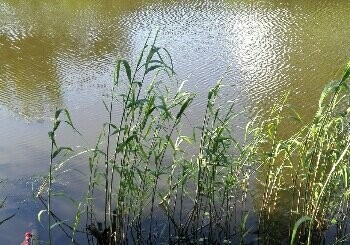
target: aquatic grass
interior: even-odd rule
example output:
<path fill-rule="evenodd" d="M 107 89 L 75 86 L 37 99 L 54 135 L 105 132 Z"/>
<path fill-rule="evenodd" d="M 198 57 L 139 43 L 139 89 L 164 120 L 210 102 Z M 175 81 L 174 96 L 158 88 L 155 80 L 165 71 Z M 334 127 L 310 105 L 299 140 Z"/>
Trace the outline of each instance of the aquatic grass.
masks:
<path fill-rule="evenodd" d="M 285 141 L 279 140 L 276 146 L 283 146 L 287 151 L 282 158 L 282 163 L 277 164 L 278 168 L 274 172 L 287 183 L 277 183 L 274 197 L 278 196 L 277 192 L 292 190 L 292 203 L 290 211 L 291 216 L 290 231 L 291 233 L 291 226 L 298 216 L 300 221 L 302 217 L 310 217 L 310 222 L 301 224 L 299 236 L 299 241 L 306 241 L 308 244 L 321 242 L 322 238 L 322 234 L 332 224 L 327 224 L 327 220 L 332 216 L 341 211 L 337 203 L 342 203 L 342 198 L 343 194 L 346 189 L 342 188 L 344 180 L 347 184 L 347 171 L 346 166 L 349 147 L 347 143 L 349 139 L 347 112 L 349 97 L 347 85 L 344 85 L 348 75 L 348 66 L 340 82 L 329 84 L 322 93 L 319 104 L 319 108 L 313 121 L 298 132 Z M 292 174 L 292 185 L 288 186 L 290 183 L 286 177 L 288 172 Z M 270 209 L 272 205 L 262 205 L 263 209 Z M 270 163 L 264 159 L 264 165 L 270 167 Z M 275 155 L 273 160 L 281 160 Z M 272 192 L 266 196 L 273 198 Z M 295 238 L 295 230 L 293 230 L 293 241 Z M 285 170 L 281 169 L 286 166 Z M 332 222 L 336 222 L 334 218 Z"/>
<path fill-rule="evenodd" d="M 120 239 L 129 228 L 124 226 L 125 213 L 133 213 L 132 205 L 125 205 L 126 197 L 131 192 L 136 195 L 140 195 L 135 185 L 135 168 L 139 176 L 137 179 L 139 187 L 144 190 L 151 184 L 153 184 L 151 199 L 151 208 L 154 207 L 159 172 L 171 137 L 182 116 L 192 99 L 191 93 L 183 93 L 179 90 L 171 99 L 169 93 L 164 96 L 158 96 L 156 91 L 161 85 L 154 82 L 159 75 L 159 71 L 157 71 L 147 90 L 144 98 L 138 98 L 142 95 L 141 90 L 145 78 L 148 73 L 154 70 L 163 68 L 165 74 L 170 75 L 174 73 L 171 69 L 171 65 L 164 64 L 165 60 L 160 52 L 162 50 L 152 45 L 147 56 L 145 63 L 141 64 L 141 60 L 144 55 L 142 50 L 136 69 L 132 78 L 129 64 L 124 59 L 117 62 L 112 91 L 112 95 L 110 106 L 106 108 L 109 114 L 109 121 L 105 124 L 108 126 L 106 140 L 107 144 L 105 149 L 99 149 L 90 160 L 90 173 L 94 167 L 93 160 L 96 159 L 98 154 L 103 154 L 105 158 L 105 220 L 104 218 L 105 230 L 109 225 L 109 233 L 116 232 L 119 237 L 115 236 L 114 239 Z M 119 85 L 121 77 L 120 72 L 123 65 L 127 76 L 127 91 L 119 98 L 122 103 L 122 116 L 118 124 L 112 123 L 112 114 L 113 106 L 116 101 L 114 94 L 114 88 Z M 116 204 L 116 216 L 113 216 L 111 209 L 114 195 L 117 195 Z M 145 68 L 140 82 L 136 81 L 137 74 L 141 68 Z M 114 140 L 114 152 L 110 154 L 110 143 Z M 154 161 L 155 170 L 149 167 L 150 161 Z M 118 174 L 118 183 L 114 183 L 114 174 Z M 94 176 L 90 179 L 90 183 L 96 181 L 93 179 L 97 176 L 95 171 Z M 152 223 L 153 217 L 151 213 L 150 219 L 151 221 L 150 229 L 152 229 Z M 163 85 L 162 91 L 167 91 L 167 86 Z M 150 148 L 147 144 L 148 139 L 152 142 Z M 92 194 L 94 186 L 90 185 L 90 192 Z M 167 124 L 170 128 L 170 130 L 162 126 Z M 114 229 L 112 226 L 112 220 L 115 220 Z M 143 165 L 139 166 L 138 157 Z M 113 184 L 117 184 L 116 190 L 114 190 Z M 116 139 L 112 139 L 112 135 L 116 135 Z M 141 198 L 140 205 L 142 206 L 143 198 Z M 152 57 L 156 55 L 158 59 Z M 166 55 L 169 53 L 165 50 Z"/>
<path fill-rule="evenodd" d="M 49 166 L 48 187 L 48 197 L 47 206 L 48 222 L 48 226 L 49 244 L 51 244 L 51 227 L 52 229 L 51 220 L 51 208 L 52 186 L 52 182 L 53 162 L 54 158 L 61 152 L 66 151 L 74 151 L 69 147 L 58 147 L 55 138 L 55 133 L 59 126 L 61 122 L 62 121 L 58 119 L 62 111 L 64 111 L 66 114 L 68 121 L 64 121 L 73 127 L 73 125 L 68 111 L 67 110 L 57 110 L 54 118 L 52 132 L 51 130 L 48 134 L 51 141 L 51 145 L 50 162 Z"/>
<path fill-rule="evenodd" d="M 83 136 L 80 133 L 74 126 L 69 113 L 67 109 L 58 109 L 55 113 L 53 120 L 52 131 L 48 132 L 51 143 L 50 161 L 49 166 L 48 176 L 44 178 L 43 182 L 36 193 L 36 197 L 38 198 L 45 208 L 38 213 L 38 219 L 41 224 L 42 214 L 47 213 L 47 224 L 49 244 L 53 243 L 52 242 L 52 229 L 57 226 L 64 232 L 66 236 L 72 240 L 72 243 L 75 243 L 74 236 L 74 232 L 77 231 L 75 226 L 68 225 L 67 223 L 56 216 L 52 209 L 52 198 L 60 196 L 60 197 L 64 197 L 74 202 L 74 199 L 73 199 L 64 193 L 60 192 L 53 192 L 53 180 L 59 176 L 59 170 L 63 168 L 65 165 L 67 163 L 78 156 L 90 151 L 85 149 L 85 150 L 81 152 L 74 154 L 69 155 L 70 151 L 72 154 L 74 151 L 71 147 L 65 146 L 58 146 L 56 138 L 56 134 L 62 123 L 68 125 L 76 133 L 81 136 Z M 73 232 L 72 237 L 69 233 L 65 228 L 67 228 Z M 61 159 L 56 162 L 54 161 L 61 155 Z M 47 194 L 47 201 L 44 198 L 45 191 Z M 86 141 L 83 137 L 81 138 Z"/>
<path fill-rule="evenodd" d="M 89 244 L 151 244 L 166 243 L 221 244 L 236 243 L 245 244 L 256 240 L 262 244 L 273 244 L 282 239 L 290 244 L 303 243 L 321 243 L 327 230 L 336 229 L 335 243 L 348 239 L 349 195 L 349 173 L 348 160 L 350 156 L 349 111 L 349 89 L 347 83 L 350 72 L 349 65 L 340 81 L 329 84 L 321 95 L 318 110 L 313 121 L 303 126 L 295 134 L 281 137 L 284 125 L 290 121 L 301 118 L 287 103 L 289 94 L 285 95 L 266 112 L 259 112 L 248 121 L 242 133 L 232 127 L 237 114 L 233 103 L 220 104 L 221 90 L 225 85 L 223 76 L 208 92 L 201 125 L 193 127 L 190 135 L 183 135 L 186 124 L 185 117 L 196 97 L 194 93 L 185 90 L 184 82 L 177 82 L 171 57 L 167 50 L 156 46 L 156 37 L 151 41 L 147 39 L 134 68 L 124 58 L 116 62 L 109 102 L 103 101 L 106 111 L 106 121 L 97 137 L 96 145 L 79 153 L 63 155 L 73 150 L 68 147 L 59 147 L 56 142 L 55 134 L 64 115 L 69 126 L 76 132 L 67 110 L 58 110 L 54 118 L 53 129 L 49 134 L 52 146 L 49 173 L 42 186 L 39 197 L 43 195 L 46 187 L 48 197 L 46 210 L 49 217 L 48 224 L 49 240 L 53 214 L 51 202 L 54 195 L 52 181 L 71 159 L 80 154 L 87 154 L 87 192 L 76 204 L 77 212 L 70 226 L 72 243 L 83 222 L 87 229 L 86 236 Z M 97 215 L 98 203 L 102 192 L 103 218 Z M 53 164 L 58 154 L 64 157 L 59 163 Z M 67 224 L 54 217 L 56 226 Z M 283 201 L 285 194 L 289 199 Z"/>
<path fill-rule="evenodd" d="M 16 213 L 15 213 L 13 214 L 12 214 L 9 216 L 5 218 L 1 218 L 0 221 L 0 225 L 1 225 L 6 222 L 10 220 L 14 217 L 15 217 Z M 3 198 L 0 202 L 0 209 L 5 207 L 5 202 L 6 204 L 7 197 Z M 0 179 L 0 184 L 3 184 L 4 180 L 2 179 Z"/>

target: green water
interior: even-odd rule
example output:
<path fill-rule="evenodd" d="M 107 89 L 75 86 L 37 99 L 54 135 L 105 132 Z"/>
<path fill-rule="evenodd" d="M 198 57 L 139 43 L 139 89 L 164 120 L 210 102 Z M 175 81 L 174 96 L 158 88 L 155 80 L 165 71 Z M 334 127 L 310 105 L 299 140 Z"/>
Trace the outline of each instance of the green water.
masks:
<path fill-rule="evenodd" d="M 8 198 L 7 208 L 2 210 L 5 216 L 20 206 L 23 214 L 15 217 L 15 221 L 4 224 L 0 229 L 0 233 L 5 241 L 22 240 L 22 232 L 17 240 L 18 230 L 25 230 L 30 219 L 29 213 L 36 209 L 17 202 L 28 196 L 29 176 L 47 172 L 49 156 L 49 141 L 47 135 L 50 125 L 50 118 L 55 108 L 65 106 L 71 111 L 73 119 L 89 142 L 93 143 L 101 124 L 105 121 L 106 113 L 103 108 L 102 99 L 108 97 L 114 61 L 122 57 L 132 61 L 137 55 L 150 31 L 160 30 L 158 45 L 165 46 L 172 55 L 179 80 L 187 80 L 186 87 L 198 93 L 199 97 L 188 117 L 195 126 L 202 112 L 204 100 L 200 99 L 231 64 L 225 83 L 223 98 L 235 101 L 237 110 L 246 108 L 250 110 L 267 108 L 272 102 L 286 92 L 290 91 L 290 102 L 307 122 L 313 114 L 320 91 L 326 82 L 337 77 L 339 68 L 350 59 L 350 35 L 349 22 L 350 0 L 319 1 L 279 1 L 275 0 L 255 1 L 99 1 L 95 0 L 79 1 L 42 1 L 0 0 L 0 177 L 10 179 L 3 192 Z M 82 143 L 70 134 L 63 131 L 61 141 L 76 145 Z M 78 186 L 79 181 L 62 177 L 62 182 Z M 24 178 L 21 183 L 16 180 Z"/>

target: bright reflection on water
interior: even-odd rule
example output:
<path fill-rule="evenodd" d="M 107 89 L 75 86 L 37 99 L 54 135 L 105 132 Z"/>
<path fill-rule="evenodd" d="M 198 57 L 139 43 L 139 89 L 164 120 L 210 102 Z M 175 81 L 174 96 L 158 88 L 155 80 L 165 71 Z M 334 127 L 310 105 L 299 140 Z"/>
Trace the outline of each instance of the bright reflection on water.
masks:
<path fill-rule="evenodd" d="M 5 243 L 21 242 L 22 236 L 21 230 L 25 230 L 33 215 L 38 207 L 16 203 L 28 197 L 26 190 L 30 190 L 31 181 L 26 177 L 46 172 L 49 154 L 49 141 L 46 133 L 50 127 L 50 117 L 56 107 L 66 106 L 72 113 L 73 119 L 89 142 L 93 143 L 106 115 L 102 103 L 109 90 L 113 65 L 116 59 L 122 57 L 134 61 L 150 31 L 160 30 L 157 44 L 167 48 L 172 55 L 179 80 L 187 79 L 186 87 L 200 94 L 188 117 L 195 126 L 202 112 L 204 102 L 201 98 L 230 65 L 225 81 L 224 98 L 235 101 L 239 112 L 243 108 L 265 108 L 287 91 L 291 91 L 290 101 L 306 120 L 310 118 L 322 86 L 336 75 L 339 67 L 346 63 L 350 56 L 350 30 L 348 26 L 348 14 L 350 10 L 350 2 L 346 0 L 322 1 L 281 1 L 275 0 L 253 1 L 127 1 L 42 1 L 0 0 L 0 138 L 0 177 L 10 179 L 4 184 L 3 193 L 9 197 L 7 208 L 2 210 L 4 216 L 13 212 L 20 206 L 20 210 L 14 221 L 0 227 L 0 233 Z M 61 141 L 75 145 L 82 144 L 75 136 L 63 131 Z M 69 182 L 74 186 L 79 180 Z"/>

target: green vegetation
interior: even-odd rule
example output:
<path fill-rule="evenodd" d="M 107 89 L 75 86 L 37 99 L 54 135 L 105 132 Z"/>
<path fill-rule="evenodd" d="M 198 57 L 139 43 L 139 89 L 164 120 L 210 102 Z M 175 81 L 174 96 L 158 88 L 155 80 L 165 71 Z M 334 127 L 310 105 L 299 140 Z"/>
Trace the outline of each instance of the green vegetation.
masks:
<path fill-rule="evenodd" d="M 0 218 L 0 225 L 1 225 L 7 221 L 8 221 L 13 218 L 16 214 L 17 213 L 13 214 L 5 218 L 1 217 Z M 5 205 L 6 199 L 7 199 L 6 197 L 0 200 L 0 209 L 4 207 Z M 0 180 L 0 184 L 3 184 L 3 180 L 1 178 Z"/>
<path fill-rule="evenodd" d="M 147 41 L 133 71 L 127 61 L 119 60 L 116 64 L 110 102 L 104 102 L 108 116 L 94 148 L 72 155 L 72 148 L 59 146 L 54 137 L 63 121 L 77 132 L 67 110 L 57 110 L 52 130 L 49 134 L 52 144 L 50 170 L 38 193 L 39 198 L 48 195 L 44 210 L 39 213 L 38 217 L 48 214 L 49 240 L 53 228 L 59 225 L 74 242 L 80 223 L 86 223 L 88 242 L 96 241 L 100 244 L 157 244 L 161 242 L 204 244 L 248 243 L 259 240 L 261 244 L 274 244 L 282 242 L 316 244 L 324 242 L 326 231 L 334 231 L 334 244 L 348 240 L 348 217 L 350 137 L 349 131 L 350 91 L 347 82 L 350 75 L 350 62 L 341 80 L 328 83 L 321 96 L 317 112 L 312 122 L 302 128 L 291 137 L 279 137 L 284 124 L 299 117 L 286 103 L 285 97 L 267 113 L 254 117 L 241 132 L 233 131 L 234 105 L 229 103 L 222 105 L 215 103 L 220 95 L 222 79 L 209 91 L 202 125 L 194 128 L 191 135 L 182 135 L 187 114 L 196 95 L 184 90 L 184 84 L 176 81 L 171 57 L 167 50 Z M 55 195 L 52 185 L 56 175 L 63 171 L 71 159 L 80 154 L 88 154 L 87 169 L 80 170 L 89 175 L 86 196 L 78 202 L 75 218 L 71 226 L 54 215 L 51 204 Z M 104 217 L 99 217 L 95 208 L 103 197 Z"/>

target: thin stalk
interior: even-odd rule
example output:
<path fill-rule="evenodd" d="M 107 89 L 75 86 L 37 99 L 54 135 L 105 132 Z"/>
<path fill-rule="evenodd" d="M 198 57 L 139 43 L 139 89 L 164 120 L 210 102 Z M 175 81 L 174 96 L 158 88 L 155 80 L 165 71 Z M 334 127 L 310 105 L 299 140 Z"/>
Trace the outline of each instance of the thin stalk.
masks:
<path fill-rule="evenodd" d="M 310 226 L 308 234 L 307 244 L 310 245 L 311 243 L 311 234 L 313 222 L 315 218 L 316 214 L 317 207 L 319 206 L 320 201 L 323 196 L 324 193 L 337 167 L 343 159 L 348 152 L 348 150 L 350 147 L 350 141 L 346 146 L 342 153 L 336 162 L 333 164 L 331 169 L 324 184 L 316 201 L 314 211 L 312 214 L 310 222 Z"/>
<path fill-rule="evenodd" d="M 49 175 L 48 195 L 47 211 L 48 215 L 48 229 L 49 243 L 50 245 L 52 241 L 51 228 L 51 199 L 52 177 L 53 159 L 54 140 L 51 140 L 51 147 L 50 158 Z M 54 137 L 54 131 L 52 132 L 53 136 L 51 137 Z"/>

